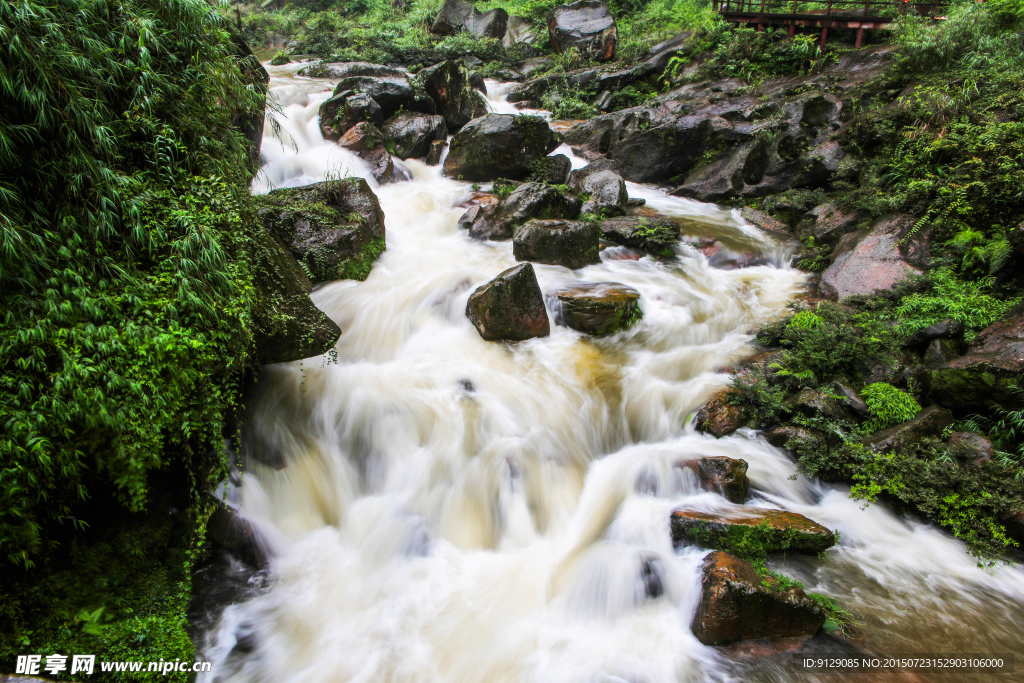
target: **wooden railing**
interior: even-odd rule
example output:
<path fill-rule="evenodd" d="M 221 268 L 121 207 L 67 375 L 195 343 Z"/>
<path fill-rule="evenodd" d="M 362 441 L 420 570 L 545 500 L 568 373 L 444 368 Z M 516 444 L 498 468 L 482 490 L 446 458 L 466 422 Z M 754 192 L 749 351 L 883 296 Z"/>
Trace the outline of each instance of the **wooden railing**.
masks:
<path fill-rule="evenodd" d="M 865 29 L 887 28 L 901 14 L 910 12 L 940 20 L 950 0 L 917 1 L 913 0 L 712 0 L 713 6 L 726 20 L 741 23 L 756 24 L 761 31 L 765 25 L 783 25 L 789 27 L 789 36 L 793 36 L 797 26 L 821 28 L 821 48 L 826 45 L 828 28 L 854 28 L 858 29 L 856 47 L 862 46 Z"/>

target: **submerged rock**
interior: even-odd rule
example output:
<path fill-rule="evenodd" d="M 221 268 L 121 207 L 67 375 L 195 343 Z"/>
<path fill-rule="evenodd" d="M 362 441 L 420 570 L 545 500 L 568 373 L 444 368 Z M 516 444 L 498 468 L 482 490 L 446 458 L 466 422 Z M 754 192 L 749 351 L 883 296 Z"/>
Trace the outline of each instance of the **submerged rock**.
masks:
<path fill-rule="evenodd" d="M 460 0 L 446 0 L 430 29 L 431 33 L 444 36 L 453 35 L 463 28 L 467 20 L 474 16 L 477 12 L 471 3 Z"/>
<path fill-rule="evenodd" d="M 547 14 L 547 23 L 551 45 L 556 53 L 561 54 L 574 47 L 583 55 L 601 61 L 610 61 L 614 56 L 617 40 L 617 31 L 615 22 L 606 4 L 597 0 L 580 0 L 573 3 L 554 8 Z"/>
<path fill-rule="evenodd" d="M 642 216 L 629 216 L 606 219 L 600 223 L 600 229 L 604 238 L 622 245 L 643 250 L 657 256 L 672 256 L 672 247 L 680 240 L 680 226 L 676 221 L 666 218 Z"/>
<path fill-rule="evenodd" d="M 391 180 L 394 164 L 383 135 L 374 125 L 367 122 L 361 122 L 349 129 L 338 141 L 339 145 L 349 150 L 368 165 L 374 178 L 378 183 L 383 184 Z"/>
<path fill-rule="evenodd" d="M 393 153 L 401 159 L 426 157 L 429 153 L 433 142 L 438 141 L 445 142 L 447 135 L 447 131 L 444 117 L 437 115 L 426 115 L 413 112 L 403 112 L 393 117 L 386 122 L 381 131 L 385 137 L 393 146 Z"/>
<path fill-rule="evenodd" d="M 643 314 L 639 304 L 640 295 L 637 290 L 618 283 L 607 282 L 603 283 L 579 283 L 551 291 L 547 295 L 554 302 L 552 307 L 555 312 L 555 322 L 584 333 L 596 336 L 609 334 L 630 328 L 642 318 Z"/>
<path fill-rule="evenodd" d="M 759 548 L 766 552 L 790 551 L 816 554 L 828 549 L 836 543 L 836 536 L 832 531 L 800 514 L 786 511 L 751 507 L 744 507 L 739 509 L 710 513 L 691 510 L 677 510 L 672 513 L 671 520 L 672 539 L 675 546 L 692 545 L 734 552 L 747 552 Z"/>
<path fill-rule="evenodd" d="M 460 220 L 460 225 L 467 227 L 471 236 L 476 239 L 508 240 L 512 238 L 516 228 L 534 218 L 547 219 L 572 219 L 578 217 L 580 210 L 580 202 L 574 198 L 566 196 L 550 185 L 539 183 L 524 183 L 495 205 L 478 205 L 471 208 Z"/>
<path fill-rule="evenodd" d="M 254 264 L 256 276 L 254 280 L 256 304 L 253 310 L 255 355 L 260 364 L 288 362 L 323 354 L 332 348 L 342 333 L 340 328 L 310 300 L 312 283 L 295 258 L 274 234 L 262 228 L 255 232 Z"/>
<path fill-rule="evenodd" d="M 338 80 L 356 76 L 377 78 L 398 77 L 404 78 L 407 74 L 402 70 L 397 68 L 384 65 L 365 62 L 339 62 L 327 63 L 321 62 L 301 69 L 296 73 L 300 76 Z"/>
<path fill-rule="evenodd" d="M 532 264 L 525 263 L 504 271 L 495 278 L 475 291 L 468 300 L 466 314 L 484 339 L 490 341 L 517 341 L 546 336 L 550 333 L 550 326 L 541 291 Z"/>
<path fill-rule="evenodd" d="M 259 214 L 265 226 L 285 244 L 294 256 L 305 264 L 315 282 L 348 279 L 364 280 L 385 246 L 384 215 L 376 196 L 363 178 L 347 178 L 342 180 L 314 184 L 302 187 L 278 189 L 258 198 Z"/>
<path fill-rule="evenodd" d="M 455 135 L 450 144 L 450 150 L 444 164 L 444 171 L 447 176 L 457 179 L 472 181 L 484 181 L 502 178 L 518 179 L 528 174 L 532 163 L 548 154 L 558 146 L 560 139 L 541 117 L 504 114 L 488 114 L 470 122 Z"/>
<path fill-rule="evenodd" d="M 698 640 L 707 645 L 721 645 L 746 640 L 814 635 L 824 623 L 826 616 L 817 604 L 798 586 L 782 587 L 774 577 L 760 575 L 753 565 L 725 552 L 713 552 L 706 557 L 702 566 L 701 597 L 691 627 Z"/>
<path fill-rule="evenodd" d="M 517 260 L 564 266 L 573 270 L 600 262 L 599 247 L 599 229 L 595 224 L 579 221 L 533 219 L 516 229 L 513 238 L 513 254 Z"/>
<path fill-rule="evenodd" d="M 709 401 L 696 412 L 695 425 L 698 431 L 711 434 L 718 438 L 733 432 L 744 424 L 744 414 L 742 408 L 730 402 L 730 397 L 738 393 L 736 389 L 728 388 L 720 391 Z"/>
<path fill-rule="evenodd" d="M 741 459 L 730 458 L 723 456 L 710 456 L 697 460 L 682 463 L 694 470 L 703 489 L 721 494 L 727 500 L 733 503 L 740 504 L 744 503 L 748 497 L 750 484 L 747 475 L 748 463 Z"/>
<path fill-rule="evenodd" d="M 449 132 L 456 132 L 471 120 L 488 113 L 484 100 L 473 86 L 465 62 L 449 60 L 421 70 L 415 77 L 415 84 L 433 101 L 437 114 L 443 116 Z"/>

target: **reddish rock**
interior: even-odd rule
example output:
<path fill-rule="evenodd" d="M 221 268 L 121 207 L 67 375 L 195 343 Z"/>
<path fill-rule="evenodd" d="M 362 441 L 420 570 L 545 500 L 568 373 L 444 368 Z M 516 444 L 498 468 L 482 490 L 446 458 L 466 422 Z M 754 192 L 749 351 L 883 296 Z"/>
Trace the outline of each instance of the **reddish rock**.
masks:
<path fill-rule="evenodd" d="M 869 233 L 861 237 L 849 250 L 839 254 L 831 266 L 822 273 L 819 287 L 822 295 L 833 300 L 841 300 L 854 295 L 870 295 L 880 290 L 888 290 L 922 272 L 914 263 L 919 263 L 921 246 L 901 243 L 913 224 L 913 219 L 907 216 L 893 216 L 877 222 Z M 841 247 L 847 242 L 845 238 L 839 242 Z"/>
<path fill-rule="evenodd" d="M 815 554 L 823 551 L 836 544 L 836 536 L 832 531 L 800 514 L 786 511 L 752 507 L 746 507 L 726 512 L 709 513 L 692 510 L 674 510 L 671 517 L 671 531 L 674 545 L 695 545 L 723 550 L 740 552 L 752 542 L 770 552 L 792 551 Z"/>
<path fill-rule="evenodd" d="M 719 438 L 733 432 L 744 424 L 744 417 L 742 408 L 731 404 L 728 400 L 730 396 L 739 393 L 734 389 L 729 388 L 721 391 L 707 403 L 696 412 L 696 428 L 703 433 L 709 433 Z"/>
<path fill-rule="evenodd" d="M 801 588 L 793 587 L 783 590 L 775 579 L 761 576 L 751 564 L 723 552 L 713 552 L 706 557 L 702 568 L 701 597 L 691 627 L 697 638 L 706 645 L 722 645 L 741 641 L 768 638 L 790 638 L 813 635 L 820 629 L 826 616 Z"/>
<path fill-rule="evenodd" d="M 361 122 L 352 127 L 338 140 L 338 144 L 352 152 L 369 165 L 374 179 L 380 184 L 386 183 L 391 177 L 393 169 L 393 160 L 386 147 L 385 139 L 379 130 L 369 122 Z"/>
<path fill-rule="evenodd" d="M 948 444 L 950 450 L 954 456 L 963 461 L 971 463 L 975 466 L 979 466 L 991 460 L 994 455 L 994 445 L 990 440 L 979 434 L 971 432 L 955 432 L 949 435 Z"/>

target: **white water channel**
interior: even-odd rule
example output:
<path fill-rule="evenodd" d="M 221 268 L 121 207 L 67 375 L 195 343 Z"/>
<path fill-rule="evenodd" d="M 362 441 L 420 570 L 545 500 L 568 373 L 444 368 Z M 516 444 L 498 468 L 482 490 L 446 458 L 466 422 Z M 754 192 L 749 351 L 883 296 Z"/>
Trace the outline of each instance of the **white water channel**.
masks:
<path fill-rule="evenodd" d="M 323 357 L 266 368 L 247 418 L 242 510 L 265 534 L 273 554 L 266 590 L 225 610 L 202 655 L 215 666 L 201 681 L 302 682 L 655 682 L 725 680 L 845 680 L 844 675 L 802 671 L 787 657 L 737 663 L 697 641 L 690 631 L 704 550 L 671 548 L 668 517 L 674 508 L 725 509 L 731 505 L 716 494 L 699 491 L 678 461 L 719 454 L 748 461 L 755 505 L 796 511 L 840 532 L 841 543 L 820 558 L 789 558 L 772 566 L 835 598 L 862 621 L 856 646 L 873 653 L 992 653 L 1024 650 L 1024 573 L 1015 565 L 982 570 L 959 542 L 933 526 L 897 517 L 880 504 L 864 508 L 843 490 L 798 475 L 792 458 L 748 430 L 720 439 L 695 433 L 686 418 L 730 378 L 721 369 L 752 355 L 750 331 L 779 313 L 804 284 L 804 275 L 781 264 L 716 270 L 699 251 L 680 243 L 674 261 L 611 259 L 578 271 L 535 264 L 542 291 L 575 281 L 623 283 L 640 290 L 644 319 L 629 331 L 598 340 L 553 325 L 551 336 L 510 345 L 483 341 L 464 314 L 472 290 L 515 264 L 510 243 L 472 241 L 456 224 L 472 189 L 415 160 L 406 162 L 414 180 L 377 187 L 360 161 L 318 134 L 317 111 L 333 83 L 296 77 L 294 65 L 270 68 L 272 97 L 281 105 L 278 131 L 268 126 L 263 148 L 267 163 L 253 191 L 312 183 L 332 174 L 367 176 L 386 213 L 387 248 L 365 282 L 339 281 L 317 288 L 313 301 L 343 328 L 335 362 Z M 631 184 L 629 190 L 663 214 L 700 222 L 708 232 L 767 251 L 772 242 L 724 210 Z M 643 563 L 660 575 L 663 596 L 646 597 Z M 945 680 L 929 674 L 913 680 Z"/>

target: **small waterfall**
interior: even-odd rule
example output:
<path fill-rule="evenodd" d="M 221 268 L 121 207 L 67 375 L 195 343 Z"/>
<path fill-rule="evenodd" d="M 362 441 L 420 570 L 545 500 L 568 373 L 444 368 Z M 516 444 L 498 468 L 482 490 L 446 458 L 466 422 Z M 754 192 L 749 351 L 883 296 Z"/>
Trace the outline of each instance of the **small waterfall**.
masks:
<path fill-rule="evenodd" d="M 713 455 L 747 460 L 755 505 L 796 511 L 839 531 L 842 543 L 819 558 L 791 558 L 774 565 L 815 590 L 835 597 L 865 622 L 862 646 L 877 653 L 1017 651 L 1022 646 L 1024 575 L 1018 566 L 981 570 L 959 542 L 932 526 L 896 516 L 881 503 L 864 508 L 843 489 L 803 478 L 788 455 L 747 430 L 721 439 L 693 432 L 687 417 L 730 378 L 719 370 L 752 355 L 749 330 L 779 314 L 804 285 L 804 274 L 778 263 L 731 270 L 715 269 L 698 250 L 680 243 L 674 260 L 606 260 L 578 271 L 537 264 L 542 291 L 579 281 L 624 283 L 640 291 L 644 319 L 629 331 L 596 340 L 554 325 L 550 337 L 509 345 L 484 342 L 463 314 L 473 289 L 515 263 L 510 243 L 474 242 L 456 226 L 471 188 L 417 161 L 408 161 L 413 180 L 376 188 L 386 215 L 387 249 L 365 282 L 337 281 L 316 289 L 313 300 L 343 328 L 335 364 L 325 358 L 267 367 L 253 398 L 246 427 L 242 509 L 267 535 L 275 552 L 266 591 L 226 610 L 203 652 L 215 667 L 199 681 L 285 682 L 384 681 L 475 683 L 480 681 L 645 682 L 733 680 L 728 663 L 694 638 L 689 627 L 699 596 L 700 549 L 672 550 L 668 515 L 679 505 L 710 511 L 731 507 L 721 496 L 701 490 L 679 461 Z M 294 71 L 271 66 L 273 95 L 281 105 L 280 134 L 267 127 L 265 171 L 253 191 L 317 181 L 333 173 L 365 173 L 349 154 L 318 137 L 315 108 L 328 94 L 331 83 L 294 77 Z M 688 219 L 740 248 L 772 249 L 766 237 L 721 209 L 630 183 L 629 192 L 663 214 Z M 794 669 L 757 671 L 742 680 L 841 680 Z M 503 87 L 488 83 L 497 112 Z"/>

